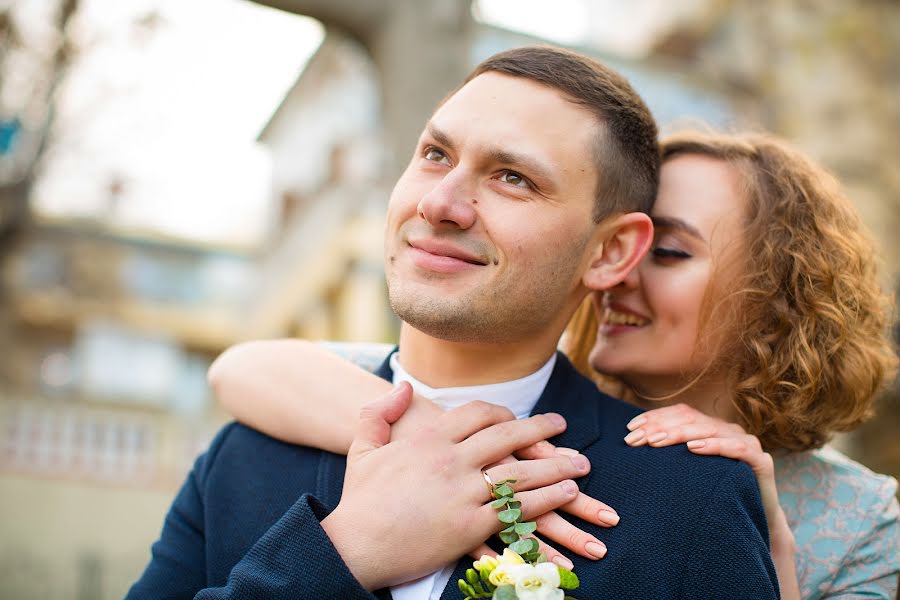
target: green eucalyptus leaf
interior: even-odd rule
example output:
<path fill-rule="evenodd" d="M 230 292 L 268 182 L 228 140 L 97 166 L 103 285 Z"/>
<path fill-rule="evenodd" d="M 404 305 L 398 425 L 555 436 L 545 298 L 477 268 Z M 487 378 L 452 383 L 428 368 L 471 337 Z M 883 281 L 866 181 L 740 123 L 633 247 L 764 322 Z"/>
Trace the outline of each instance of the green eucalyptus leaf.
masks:
<path fill-rule="evenodd" d="M 521 510 L 517 509 L 508 509 L 498 513 L 498 518 L 501 522 L 509 524 L 514 523 L 521 517 Z"/>
<path fill-rule="evenodd" d="M 519 509 L 521 508 L 521 502 L 514 500 L 510 500 L 508 504 L 509 509 L 510 508 Z"/>
<path fill-rule="evenodd" d="M 545 554 L 540 552 L 536 561 L 536 564 L 540 564 L 542 563 L 549 562 Z"/>
<path fill-rule="evenodd" d="M 525 538 L 527 539 L 522 539 L 510 545 L 510 549 L 519 554 L 524 555 L 537 552 L 538 547 L 538 543 L 536 539 L 532 538 Z"/>
<path fill-rule="evenodd" d="M 493 600 L 518 600 L 515 591 L 515 587 L 511 585 L 503 585 L 496 589 L 493 596 Z"/>
<path fill-rule="evenodd" d="M 518 541 L 520 537 L 517 533 L 513 532 L 508 532 L 504 531 L 499 533 L 499 537 L 505 544 L 509 545 L 514 543 Z"/>
<path fill-rule="evenodd" d="M 508 483 L 512 484 L 518 482 L 516 481 L 518 480 L 509 478 L 501 481 L 496 484 L 501 486 Z"/>
<path fill-rule="evenodd" d="M 521 523 L 518 523 L 514 526 L 515 532 L 521 535 L 527 535 L 532 533 L 536 531 L 537 527 L 536 522 L 525 522 Z"/>
<path fill-rule="evenodd" d="M 491 502 L 490 506 L 495 509 L 500 509 L 507 505 L 510 501 L 508 497 L 502 497 L 498 499 Z"/>
<path fill-rule="evenodd" d="M 560 583 L 559 587 L 562 589 L 569 590 L 578 588 L 580 584 L 577 575 L 573 572 L 558 566 L 560 578 Z"/>
<path fill-rule="evenodd" d="M 500 497 L 511 497 L 515 494 L 513 488 L 505 484 L 495 488 L 494 491 L 495 496 Z"/>

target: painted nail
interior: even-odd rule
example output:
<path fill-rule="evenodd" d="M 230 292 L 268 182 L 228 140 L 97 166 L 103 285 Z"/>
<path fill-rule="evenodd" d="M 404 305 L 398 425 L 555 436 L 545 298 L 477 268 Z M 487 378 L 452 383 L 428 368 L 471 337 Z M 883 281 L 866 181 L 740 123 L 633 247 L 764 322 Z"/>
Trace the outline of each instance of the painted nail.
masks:
<path fill-rule="evenodd" d="M 547 416 L 550 420 L 552 424 L 560 428 L 566 425 L 565 419 L 561 415 L 554 413 L 547 413 Z"/>
<path fill-rule="evenodd" d="M 570 560 L 565 557 L 560 555 L 553 558 L 552 561 L 559 566 L 567 570 L 573 570 L 574 564 Z"/>
<path fill-rule="evenodd" d="M 697 449 L 702 448 L 706 446 L 706 442 L 703 440 L 692 440 L 686 443 L 689 449 Z"/>
<path fill-rule="evenodd" d="M 589 542 L 585 544 L 585 550 L 591 555 L 597 558 L 602 558 L 607 552 L 606 546 L 599 542 Z"/>
<path fill-rule="evenodd" d="M 567 456 L 574 456 L 580 454 L 579 451 L 571 448 L 561 447 L 556 447 L 556 453 L 560 455 Z"/>
<path fill-rule="evenodd" d="M 638 429 L 628 434 L 624 439 L 625 443 L 629 445 L 633 445 L 643 440 L 645 436 L 644 430 Z"/>
<path fill-rule="evenodd" d="M 665 432 L 658 432 L 651 435 L 647 438 L 648 443 L 653 444 L 660 442 L 666 439 L 669 435 Z"/>
<path fill-rule="evenodd" d="M 564 481 L 560 483 L 560 487 L 566 495 L 573 496 L 578 493 L 578 488 L 576 484 L 572 481 Z"/>
<path fill-rule="evenodd" d="M 581 455 L 577 455 L 570 458 L 570 459 L 576 468 L 579 472 L 587 472 L 590 467 L 590 462 L 585 456 Z"/>
<path fill-rule="evenodd" d="M 608 510 L 601 510 L 598 514 L 598 520 L 606 524 L 614 526 L 618 524 L 621 518 L 615 512 Z"/>
<path fill-rule="evenodd" d="M 631 420 L 626 426 L 628 430 L 633 431 L 647 423 L 646 417 L 642 416 L 638 416 Z"/>

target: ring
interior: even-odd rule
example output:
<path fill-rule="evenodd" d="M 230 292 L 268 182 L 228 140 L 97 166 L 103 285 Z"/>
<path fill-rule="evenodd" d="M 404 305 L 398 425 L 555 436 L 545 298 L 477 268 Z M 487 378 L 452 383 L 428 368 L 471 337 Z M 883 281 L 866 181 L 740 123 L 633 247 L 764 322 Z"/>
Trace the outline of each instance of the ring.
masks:
<path fill-rule="evenodd" d="M 486 471 L 482 471 L 483 477 L 488 487 L 489 495 L 491 499 L 495 499 L 494 491 L 495 489 L 495 485 L 490 477 Z"/>

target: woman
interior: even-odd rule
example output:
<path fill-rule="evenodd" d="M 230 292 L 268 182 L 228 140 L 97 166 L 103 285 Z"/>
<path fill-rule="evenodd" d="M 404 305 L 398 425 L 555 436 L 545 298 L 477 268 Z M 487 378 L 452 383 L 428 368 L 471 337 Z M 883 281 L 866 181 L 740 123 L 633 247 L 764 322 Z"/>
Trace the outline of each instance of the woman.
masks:
<path fill-rule="evenodd" d="M 878 285 L 870 243 L 852 207 L 831 177 L 782 143 L 769 137 L 683 134 L 663 142 L 663 166 L 658 200 L 652 212 L 656 233 L 651 253 L 620 286 L 595 295 L 571 322 L 564 348 L 582 373 L 612 377 L 627 399 L 649 410 L 631 422 L 623 435 L 630 446 L 686 443 L 693 453 L 723 455 L 747 462 L 757 475 L 769 523 L 772 553 L 783 598 L 819 598 L 845 595 L 894 599 L 900 570 L 900 529 L 895 480 L 872 473 L 833 450 L 822 447 L 832 432 L 851 430 L 871 414 L 872 401 L 897 363 L 887 337 L 887 302 Z M 212 367 L 209 379 L 226 408 L 246 423 L 289 441 L 347 452 L 362 388 L 379 395 L 390 385 L 325 355 L 315 346 L 293 341 L 250 343 L 226 352 Z M 301 404 L 290 392 L 301 384 L 322 386 Z M 314 405 L 315 398 L 330 404 L 327 416 Z M 335 438 L 335 422 L 347 424 Z"/>

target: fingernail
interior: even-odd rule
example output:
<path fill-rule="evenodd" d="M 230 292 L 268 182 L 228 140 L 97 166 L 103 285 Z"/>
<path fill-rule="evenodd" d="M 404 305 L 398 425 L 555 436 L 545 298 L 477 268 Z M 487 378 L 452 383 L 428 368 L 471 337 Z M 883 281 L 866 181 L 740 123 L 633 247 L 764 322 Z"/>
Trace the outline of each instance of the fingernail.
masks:
<path fill-rule="evenodd" d="M 609 525 L 613 526 L 618 524 L 621 518 L 615 512 L 608 510 L 601 510 L 598 514 L 598 520 Z"/>
<path fill-rule="evenodd" d="M 647 438 L 648 443 L 652 444 L 660 442 L 668 437 L 668 434 L 665 432 L 658 432 L 651 435 Z"/>
<path fill-rule="evenodd" d="M 570 571 L 573 569 L 574 565 L 570 560 L 565 557 L 560 555 L 553 558 L 552 562 L 565 569 Z"/>
<path fill-rule="evenodd" d="M 597 558 L 602 558 L 607 552 L 606 546 L 599 542 L 589 542 L 585 544 L 585 549 L 588 553 Z"/>
<path fill-rule="evenodd" d="M 550 420 L 552 424 L 558 427 L 564 427 L 566 424 L 565 419 L 560 415 L 556 413 L 547 413 L 547 416 Z"/>
<path fill-rule="evenodd" d="M 644 430 L 639 429 L 628 434 L 624 439 L 625 443 L 629 445 L 633 445 L 643 440 L 645 436 Z"/>
<path fill-rule="evenodd" d="M 590 462 L 585 456 L 581 455 L 577 455 L 570 458 L 573 464 L 579 472 L 587 472 L 590 466 Z"/>
<path fill-rule="evenodd" d="M 642 416 L 638 416 L 631 420 L 626 426 L 628 430 L 633 431 L 638 428 L 644 425 L 647 421 L 646 417 Z"/>
<path fill-rule="evenodd" d="M 697 449 L 702 448 L 706 446 L 706 442 L 703 440 L 692 440 L 686 443 L 689 449 Z"/>
<path fill-rule="evenodd" d="M 560 447 L 556 447 L 556 453 L 560 455 L 567 456 L 574 456 L 580 454 L 577 450 L 570 448 Z"/>
<path fill-rule="evenodd" d="M 578 488 L 576 484 L 572 481 L 564 481 L 560 483 L 561 490 L 562 489 L 566 495 L 573 496 L 578 493 Z"/>

